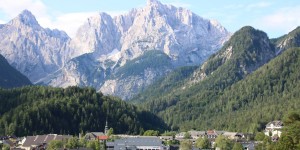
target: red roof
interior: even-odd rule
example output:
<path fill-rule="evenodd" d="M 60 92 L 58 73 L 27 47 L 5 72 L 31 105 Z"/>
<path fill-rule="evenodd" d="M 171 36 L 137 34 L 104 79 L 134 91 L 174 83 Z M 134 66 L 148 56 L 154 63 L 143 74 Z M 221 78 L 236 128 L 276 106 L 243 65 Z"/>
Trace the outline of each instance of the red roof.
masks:
<path fill-rule="evenodd" d="M 97 139 L 100 140 L 107 140 L 108 138 L 109 137 L 104 135 L 102 136 L 97 136 Z"/>

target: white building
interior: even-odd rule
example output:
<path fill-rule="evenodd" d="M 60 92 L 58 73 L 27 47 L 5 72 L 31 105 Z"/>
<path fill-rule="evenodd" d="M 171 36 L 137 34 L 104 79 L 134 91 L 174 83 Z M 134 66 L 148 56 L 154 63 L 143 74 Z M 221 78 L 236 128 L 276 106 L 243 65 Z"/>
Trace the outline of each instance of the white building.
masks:
<path fill-rule="evenodd" d="M 281 136 L 283 126 L 283 122 L 281 121 L 271 121 L 273 122 L 269 122 L 266 126 L 265 133 L 264 131 L 265 135 L 269 136 L 273 136 L 272 137 L 276 135 L 279 137 Z"/>
<path fill-rule="evenodd" d="M 147 137 L 141 136 L 137 136 L 135 137 L 127 137 L 119 139 L 117 139 L 113 142 L 107 142 L 106 145 L 106 149 L 109 150 L 128 150 L 126 149 L 135 150 L 165 150 L 169 149 L 162 144 L 162 140 L 158 137 L 154 137 L 146 136 Z"/>

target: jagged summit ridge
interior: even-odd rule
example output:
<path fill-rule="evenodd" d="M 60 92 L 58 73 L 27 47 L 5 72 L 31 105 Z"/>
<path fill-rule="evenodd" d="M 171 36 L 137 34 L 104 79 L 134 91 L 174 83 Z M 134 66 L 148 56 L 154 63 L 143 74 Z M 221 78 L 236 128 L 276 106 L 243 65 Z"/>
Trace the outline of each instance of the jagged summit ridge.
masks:
<path fill-rule="evenodd" d="M 54 86 L 66 87 L 71 85 L 86 86 L 92 86 L 98 90 L 105 91 L 105 94 L 110 94 L 128 98 L 149 85 L 154 81 L 176 68 L 183 66 L 199 65 L 211 55 L 217 51 L 230 36 L 230 33 L 218 23 L 203 18 L 186 9 L 163 4 L 156 0 L 148 1 L 146 7 L 134 9 L 125 14 L 113 17 L 105 13 L 100 13 L 87 19 L 83 25 L 79 28 L 75 37 L 71 39 L 62 32 L 57 30 L 43 29 L 42 27 L 36 28 L 37 22 L 30 12 L 24 11 L 16 21 L 20 21 L 20 26 L 16 23 L 4 25 L 5 27 L 0 29 L 0 34 L 4 40 L 0 42 L 1 53 L 7 58 L 9 62 L 36 83 Z M 153 65 L 157 56 L 165 56 L 160 59 L 164 64 L 157 65 Z M 125 70 L 134 68 L 140 70 L 140 73 L 126 76 L 131 70 Z M 137 65 L 142 61 L 136 59 L 145 59 L 143 65 Z M 11 42 L 11 46 L 6 44 Z M 26 22 L 25 26 L 22 20 Z"/>
<path fill-rule="evenodd" d="M 113 18 L 109 15 L 107 13 L 101 12 L 95 16 L 88 18 L 86 22 L 78 29 L 76 36 L 73 40 L 72 43 L 75 49 L 79 50 L 77 56 L 87 53 L 94 53 L 95 57 L 97 56 L 98 58 L 102 55 L 106 55 L 118 47 L 120 37 L 119 36 L 118 30 L 116 26 L 113 21 Z"/>
<path fill-rule="evenodd" d="M 154 5 L 161 4 L 159 1 L 155 0 L 147 0 L 147 6 Z"/>
<path fill-rule="evenodd" d="M 99 87 L 106 94 L 110 94 L 128 98 L 140 89 L 145 87 L 168 72 L 172 69 L 182 66 L 199 65 L 211 55 L 217 51 L 230 36 L 230 33 L 216 21 L 212 21 L 201 17 L 186 9 L 163 4 L 156 0 L 149 0 L 144 8 L 133 9 L 125 14 L 114 17 L 112 17 L 105 13 L 100 13 L 95 16 L 90 17 L 79 29 L 76 36 L 71 42 L 76 51 L 79 58 L 66 65 L 55 80 L 51 79 L 47 80 L 47 84 L 55 86 L 66 85 L 75 85 Z M 126 64 L 152 50 L 157 50 L 167 55 L 173 67 L 163 70 L 159 70 L 152 68 L 147 70 L 147 65 L 143 72 L 139 75 L 130 76 L 126 78 L 116 75 L 120 68 L 129 66 Z M 88 53 L 89 61 L 85 61 L 86 56 L 83 57 L 79 56 Z M 97 74 L 97 78 L 91 77 L 91 74 Z M 88 66 L 96 66 L 95 70 Z"/>
<path fill-rule="evenodd" d="M 69 52 L 66 52 L 68 48 L 67 44 L 70 39 L 65 32 L 57 30 L 43 29 L 38 23 L 36 19 L 32 13 L 28 10 L 24 10 L 23 12 L 6 24 L 0 29 L 0 53 L 7 59 L 10 64 L 23 74 L 29 78 L 32 83 L 35 83 L 46 76 L 52 73 L 61 68 L 64 63 L 65 62 Z"/>
<path fill-rule="evenodd" d="M 39 28 L 40 26 L 34 15 L 28 10 L 23 10 L 15 19 L 11 20 L 8 24 L 16 26 L 21 26 L 23 25 L 34 28 Z"/>

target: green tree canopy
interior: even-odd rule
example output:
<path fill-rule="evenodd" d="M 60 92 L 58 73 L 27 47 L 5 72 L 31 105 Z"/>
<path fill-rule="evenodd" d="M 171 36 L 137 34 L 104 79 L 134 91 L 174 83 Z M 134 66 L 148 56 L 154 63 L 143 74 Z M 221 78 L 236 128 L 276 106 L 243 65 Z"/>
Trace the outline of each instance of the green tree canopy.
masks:
<path fill-rule="evenodd" d="M 189 140 L 184 140 L 180 142 L 180 150 L 191 150 L 192 148 L 192 142 Z"/>
<path fill-rule="evenodd" d="M 216 138 L 215 143 L 215 147 L 218 147 L 222 149 L 220 150 L 232 150 L 233 146 L 232 140 L 231 142 L 229 139 L 222 135 L 220 135 Z"/>
<path fill-rule="evenodd" d="M 257 134 L 256 132 L 255 139 L 257 141 L 263 141 L 265 137 L 265 134 L 262 132 L 258 132 Z"/>
<path fill-rule="evenodd" d="M 143 135 L 146 136 L 159 136 L 159 131 L 152 130 L 148 130 L 146 131 L 145 131 Z"/>
<path fill-rule="evenodd" d="M 107 136 L 110 136 L 114 134 L 113 132 L 114 132 L 113 128 L 111 128 L 109 129 L 107 134 L 109 135 Z"/>
<path fill-rule="evenodd" d="M 209 149 L 211 146 L 211 144 L 207 137 L 201 138 L 201 137 L 197 139 L 196 142 L 196 147 L 202 149 Z"/>
<path fill-rule="evenodd" d="M 234 144 L 234 145 L 232 150 L 244 150 L 244 148 L 242 144 L 237 142 Z"/>
<path fill-rule="evenodd" d="M 80 145 L 79 140 L 77 137 L 74 137 L 69 139 L 68 140 L 66 144 L 66 148 L 72 149 L 76 149 L 82 146 Z"/>
<path fill-rule="evenodd" d="M 287 150 L 300 149 L 300 113 L 292 112 L 290 113 L 284 117 L 283 122 L 284 120 L 284 127 L 283 132 L 278 142 L 275 147 L 276 150 L 283 149 Z"/>
<path fill-rule="evenodd" d="M 47 149 L 51 150 L 55 150 L 59 148 L 63 148 L 64 146 L 64 145 L 63 141 L 58 140 L 54 140 L 52 141 L 47 145 Z"/>
<path fill-rule="evenodd" d="M 101 148 L 100 142 L 96 140 L 91 140 L 93 141 L 88 141 L 87 144 L 87 146 L 85 147 L 90 148 L 94 150 L 100 150 Z"/>
<path fill-rule="evenodd" d="M 191 139 L 192 138 L 189 132 L 185 132 L 184 137 L 184 139 Z"/>

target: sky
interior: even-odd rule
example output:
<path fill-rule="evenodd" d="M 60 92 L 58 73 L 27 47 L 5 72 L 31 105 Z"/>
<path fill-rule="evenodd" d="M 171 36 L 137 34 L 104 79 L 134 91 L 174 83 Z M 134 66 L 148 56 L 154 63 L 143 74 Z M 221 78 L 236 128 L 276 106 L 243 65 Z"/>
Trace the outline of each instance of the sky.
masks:
<path fill-rule="evenodd" d="M 263 30 L 268 34 L 270 38 L 275 38 L 286 34 L 300 25 L 300 0 L 208 0 L 159 0 L 164 4 L 170 4 L 179 7 L 187 8 L 203 18 L 216 20 L 222 24 L 227 30 L 233 33 L 242 27 L 248 25 L 252 26 L 257 29 Z M 106 12 L 114 16 L 128 12 L 133 8 L 140 8 L 146 6 L 146 0 L 14 0 L 0 0 L 0 24 L 4 24 L 15 17 L 25 9 L 31 11 L 41 26 L 53 29 L 55 28 L 66 31 L 70 37 L 74 37 L 79 26 L 83 24 L 86 19 L 100 12 Z"/>

